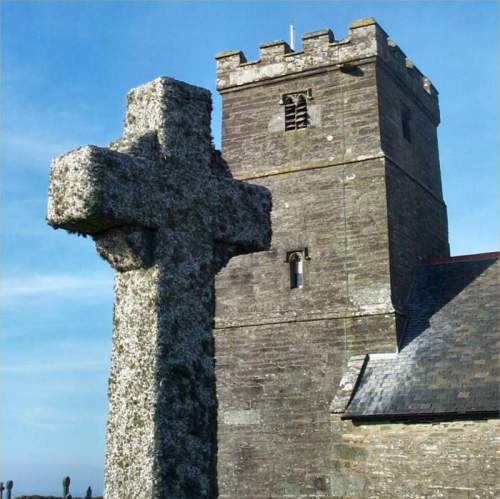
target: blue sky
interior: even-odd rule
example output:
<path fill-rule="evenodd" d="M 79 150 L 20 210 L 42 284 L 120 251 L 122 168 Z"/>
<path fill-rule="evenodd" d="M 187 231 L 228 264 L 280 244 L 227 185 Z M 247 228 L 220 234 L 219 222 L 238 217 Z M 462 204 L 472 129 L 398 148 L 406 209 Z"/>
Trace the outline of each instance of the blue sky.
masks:
<path fill-rule="evenodd" d="M 103 145 L 121 135 L 126 93 L 130 88 L 163 74 L 211 89 L 214 96 L 213 133 L 217 145 L 220 140 L 220 100 L 215 91 L 215 52 L 242 48 L 249 60 L 257 57 L 259 43 L 287 37 L 289 21 L 294 20 L 298 34 L 330 26 L 338 39 L 345 37 L 351 20 L 372 15 L 439 89 L 442 121 L 439 132 L 444 192 L 449 214 L 451 247 L 453 255 L 498 250 L 498 221 L 499 89 L 499 3 L 495 2 L 166 2 L 3 2 L 1 6 L 1 66 L 2 259 L 1 424 L 0 480 L 15 479 L 15 493 L 59 493 L 61 478 L 68 473 L 73 479 L 72 493 L 81 495 L 88 484 L 102 492 L 107 381 L 111 343 L 113 291 L 113 273 L 107 264 L 98 258 L 92 241 L 50 229 L 44 224 L 50 158 L 85 143 Z"/>

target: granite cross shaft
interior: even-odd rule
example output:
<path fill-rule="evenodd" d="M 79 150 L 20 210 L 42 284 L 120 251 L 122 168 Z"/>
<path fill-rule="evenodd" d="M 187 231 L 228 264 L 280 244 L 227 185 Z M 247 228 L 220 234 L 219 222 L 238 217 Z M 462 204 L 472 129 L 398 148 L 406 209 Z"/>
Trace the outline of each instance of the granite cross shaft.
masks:
<path fill-rule="evenodd" d="M 129 92 L 124 136 L 105 148 L 86 146 L 71 151 L 55 159 L 52 165 L 47 220 L 53 227 L 93 236 L 98 252 L 116 269 L 112 361 L 109 389 L 110 412 L 108 420 L 105 483 L 105 499 L 150 498 L 211 498 L 217 495 L 216 470 L 216 400 L 214 370 L 214 345 L 212 332 L 214 308 L 214 276 L 233 255 L 268 249 L 271 236 L 270 220 L 271 198 L 267 189 L 234 180 L 221 157 L 212 147 L 210 129 L 211 100 L 209 91 L 168 78 L 160 78 Z"/>

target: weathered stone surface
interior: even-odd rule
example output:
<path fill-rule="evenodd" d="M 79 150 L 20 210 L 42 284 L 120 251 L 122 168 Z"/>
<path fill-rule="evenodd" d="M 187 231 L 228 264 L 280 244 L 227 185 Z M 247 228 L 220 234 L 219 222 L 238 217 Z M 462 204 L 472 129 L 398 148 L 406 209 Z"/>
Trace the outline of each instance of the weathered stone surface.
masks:
<path fill-rule="evenodd" d="M 217 359 L 216 368 L 219 409 L 219 437 L 218 472 L 220 496 L 233 499 L 248 498 L 328 496 L 329 485 L 324 481 L 332 473 L 329 467 L 332 439 L 329 406 L 348 359 L 353 355 L 365 353 L 374 345 L 379 345 L 383 352 L 394 346 L 394 339 L 388 332 L 394 331 L 394 318 L 390 313 L 385 316 L 370 316 L 328 320 L 294 321 L 289 323 L 234 327 L 215 330 Z M 258 413 L 259 417 L 242 424 L 244 416 Z"/>
<path fill-rule="evenodd" d="M 206 93 L 162 78 L 130 92 L 125 136 L 105 149 L 88 146 L 55 161 L 49 215 L 54 225 L 94 235 L 99 253 L 117 269 L 113 362 L 106 490 L 121 490 L 132 481 L 152 483 L 146 497 L 203 497 L 215 494 L 213 356 L 215 347 L 218 403 L 218 468 L 220 497 L 238 499 L 279 497 L 498 498 L 498 420 L 451 421 L 360 425 L 340 419 L 369 360 L 391 364 L 407 322 L 407 300 L 416 266 L 424 257 L 449 255 L 446 208 L 442 195 L 436 128 L 440 120 L 437 90 L 372 18 L 352 22 L 347 38 L 337 42 L 329 29 L 303 35 L 303 51 L 295 52 L 282 40 L 262 44 L 258 61 L 247 62 L 243 52 L 229 51 L 217 55 L 217 84 L 223 98 L 223 152 L 234 177 L 268 188 L 273 194 L 273 243 L 269 251 L 235 257 L 216 278 L 215 345 L 209 331 L 213 301 L 212 276 L 235 255 L 266 247 L 270 227 L 253 221 L 264 219 L 270 202 L 264 190 L 234 182 L 224 161 L 208 146 Z M 308 94 L 308 128 L 285 132 L 284 95 L 298 92 Z M 304 287 L 291 289 L 289 254 L 298 251 L 304 255 Z M 132 169 L 153 197 L 134 197 L 136 178 L 128 174 Z M 485 359 L 474 357 L 471 370 L 480 374 Z M 489 397 L 498 391 L 484 392 L 479 375 L 477 399 Z M 438 386 L 447 374 L 442 373 L 428 384 Z M 78 182 L 66 190 L 67 174 Z M 198 231 L 179 230 L 185 223 Z M 369 392 L 375 399 L 383 389 Z M 126 186 L 121 195 L 114 186 Z"/>
<path fill-rule="evenodd" d="M 251 178 L 276 174 L 293 167 L 298 167 L 342 164 L 381 156 L 381 147 L 376 72 L 375 64 L 367 62 L 359 67 L 362 72 L 360 76 L 345 74 L 335 67 L 317 74 L 292 74 L 254 86 L 242 86 L 223 93 L 223 142 L 224 156 L 230 167 L 236 178 Z M 315 118 L 309 128 L 285 133 L 284 128 L 269 130 L 269 125 L 283 118 L 284 108 L 281 99 L 283 94 L 311 89 L 311 99 L 308 104 L 321 119 Z"/>
<path fill-rule="evenodd" d="M 70 152 L 56 159 L 52 165 L 49 197 L 48 222 L 55 227 L 92 235 L 100 253 L 116 270 L 112 365 L 109 386 L 110 413 L 108 422 L 105 491 L 106 499 L 132 497 L 162 498 L 216 497 L 216 409 L 213 331 L 213 277 L 233 255 L 267 249 L 271 235 L 269 214 L 272 203 L 267 189 L 234 180 L 221 157 L 212 147 L 210 133 L 211 96 L 208 91 L 168 78 L 160 78 L 129 92 L 125 135 L 107 148 L 88 146 Z"/>
<path fill-rule="evenodd" d="M 439 120 L 437 92 L 415 66 L 406 64 L 406 56 L 372 18 L 353 23 L 346 38 L 337 42 L 328 29 L 303 36 L 303 51 L 290 51 L 284 43 L 265 44 L 257 61 L 247 62 L 241 51 L 224 54 L 217 59 L 217 84 L 223 100 L 223 153 L 234 176 L 269 188 L 273 196 L 273 239 L 270 251 L 234 258 L 216 278 L 216 340 L 219 413 L 219 470 L 221 498 L 369 496 L 369 479 L 358 469 L 349 470 L 348 462 L 366 463 L 367 450 L 347 447 L 332 428 L 330 405 L 344 374 L 345 393 L 336 392 L 339 412 L 349 400 L 348 385 L 354 383 L 366 353 L 395 352 L 405 320 L 404 309 L 414 268 L 424 256 L 449 255 L 446 210 L 442 197 L 436 130 Z M 283 96 L 295 92 L 308 92 L 309 127 L 285 132 Z M 308 258 L 304 262 L 304 287 L 291 290 L 288 253 L 307 249 Z M 232 424 L 237 420 L 225 415 L 238 415 L 257 410 L 260 418 L 252 424 Z M 409 111 L 411 142 L 402 135 L 402 111 Z M 331 457 L 342 454 L 346 466 Z M 361 356 L 354 364 L 347 364 L 351 356 Z"/>
<path fill-rule="evenodd" d="M 344 369 L 342 377 L 334 397 L 330 406 L 331 413 L 343 414 L 351 399 L 356 387 L 358 381 L 368 360 L 368 355 L 360 355 L 358 356 L 354 356 L 350 358 L 345 369 Z"/>
<path fill-rule="evenodd" d="M 388 241 L 387 226 L 382 222 L 386 216 L 384 163 L 381 159 L 348 164 L 343 167 L 318 169 L 256 179 L 255 183 L 268 187 L 273 192 L 273 243 L 270 251 L 243 258 L 236 258 L 223 271 L 217 281 L 217 305 L 216 328 L 223 327 L 321 319 L 359 315 L 392 313 L 391 292 L 387 265 Z M 289 265 L 285 262 L 287 252 L 307 247 L 309 258 L 304 264 L 304 289 L 290 289 Z"/>
<path fill-rule="evenodd" d="M 336 446 L 332 446 L 329 467 L 332 471 L 329 479 L 332 496 L 338 497 L 343 488 L 354 485 L 352 480 L 355 476 L 357 490 L 350 497 L 409 499 L 419 498 L 478 499 L 493 499 L 500 496 L 498 473 L 500 464 L 498 456 L 498 437 L 500 429 L 500 421 L 496 419 L 485 420 L 426 422 L 409 424 L 399 423 L 388 423 L 356 425 L 349 421 L 341 421 L 339 415 L 332 415 L 332 431 L 337 442 L 342 442 L 343 447 L 341 453 Z M 346 452 L 346 447 L 356 454 L 355 459 Z"/>
<path fill-rule="evenodd" d="M 227 425 L 251 425 L 260 423 L 260 411 L 253 409 L 249 409 L 245 410 L 225 411 L 224 414 L 224 423 Z"/>

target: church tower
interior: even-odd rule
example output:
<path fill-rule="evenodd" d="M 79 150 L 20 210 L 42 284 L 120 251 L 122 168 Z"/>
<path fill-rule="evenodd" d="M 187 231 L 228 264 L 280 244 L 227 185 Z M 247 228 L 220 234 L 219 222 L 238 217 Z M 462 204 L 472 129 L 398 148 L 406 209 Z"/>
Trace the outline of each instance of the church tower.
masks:
<path fill-rule="evenodd" d="M 446 206 L 443 202 L 436 132 L 440 117 L 436 89 L 371 17 L 352 23 L 347 37 L 337 42 L 330 30 L 315 31 L 302 36 L 303 51 L 293 51 L 283 40 L 261 44 L 259 60 L 247 62 L 242 52 L 230 51 L 217 55 L 217 84 L 223 103 L 223 129 L 222 154 L 236 178 L 268 187 L 273 195 L 273 235 L 271 251 L 235 257 L 217 278 L 215 326 L 219 415 L 219 497 L 244 498 L 326 495 L 332 464 L 330 457 L 333 446 L 340 452 L 342 444 L 331 431 L 328 407 L 350 356 L 370 352 L 397 351 L 399 333 L 405 322 L 405 304 L 414 268 L 421 258 L 449 255 Z"/>

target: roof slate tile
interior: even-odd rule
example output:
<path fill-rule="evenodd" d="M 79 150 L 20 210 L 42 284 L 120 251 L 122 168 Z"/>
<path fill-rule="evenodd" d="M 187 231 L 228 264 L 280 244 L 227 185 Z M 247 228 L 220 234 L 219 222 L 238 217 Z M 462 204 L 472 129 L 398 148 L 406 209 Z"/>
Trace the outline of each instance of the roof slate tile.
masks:
<path fill-rule="evenodd" d="M 416 272 L 413 289 L 407 305 L 409 319 L 397 355 L 387 358 L 368 357 L 364 369 L 360 369 L 355 391 L 351 397 L 343 417 L 349 419 L 432 416 L 483 413 L 500 413 L 499 369 L 500 347 L 500 263 L 497 257 L 488 257 L 483 259 L 453 260 L 444 263 L 421 265 Z"/>

